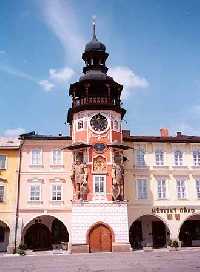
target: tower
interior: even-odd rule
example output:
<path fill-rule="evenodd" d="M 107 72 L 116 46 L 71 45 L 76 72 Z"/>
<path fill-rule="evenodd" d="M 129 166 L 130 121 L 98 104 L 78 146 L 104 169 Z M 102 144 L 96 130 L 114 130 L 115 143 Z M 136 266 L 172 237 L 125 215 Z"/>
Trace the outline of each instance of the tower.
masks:
<path fill-rule="evenodd" d="M 123 150 L 127 148 L 122 144 L 122 133 L 121 122 L 126 111 L 123 107 L 120 99 L 123 86 L 114 81 L 113 78 L 107 75 L 106 59 L 109 57 L 105 45 L 96 38 L 95 24 L 93 21 L 93 33 L 92 40 L 86 44 L 84 53 L 81 55 L 86 65 L 83 69 L 83 73 L 78 82 L 70 85 L 69 94 L 72 98 L 72 106 L 68 112 L 68 122 L 71 127 L 72 141 L 72 145 L 68 147 L 73 152 L 73 162 L 72 181 L 74 189 L 72 215 L 72 243 L 75 249 L 79 244 L 79 250 L 84 251 L 113 251 L 118 240 L 123 245 L 128 242 L 127 204 L 124 200 L 124 182 L 123 159 Z M 94 245 L 94 235 L 98 236 L 99 241 L 98 245 Z M 110 240 L 110 245 L 104 245 L 102 240 Z"/>

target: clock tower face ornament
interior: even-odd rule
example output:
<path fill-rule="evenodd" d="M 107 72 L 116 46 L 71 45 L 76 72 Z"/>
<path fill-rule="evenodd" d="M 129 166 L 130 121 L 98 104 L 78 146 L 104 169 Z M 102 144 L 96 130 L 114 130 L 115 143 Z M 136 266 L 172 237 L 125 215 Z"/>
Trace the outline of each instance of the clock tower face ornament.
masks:
<path fill-rule="evenodd" d="M 98 132 L 102 132 L 106 130 L 108 126 L 108 122 L 106 117 L 99 113 L 95 115 L 91 118 L 90 123 L 90 125 L 94 131 Z"/>

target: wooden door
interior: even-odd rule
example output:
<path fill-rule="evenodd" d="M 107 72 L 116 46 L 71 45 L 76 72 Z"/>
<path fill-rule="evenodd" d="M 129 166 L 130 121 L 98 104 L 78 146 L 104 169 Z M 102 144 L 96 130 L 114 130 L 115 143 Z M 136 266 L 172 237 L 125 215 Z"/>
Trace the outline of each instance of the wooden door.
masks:
<path fill-rule="evenodd" d="M 108 227 L 104 226 L 106 225 L 100 224 L 102 225 L 98 225 L 91 230 L 89 236 L 89 246 L 90 252 L 104 252 L 108 251 L 108 252 L 112 251 L 112 234 Z"/>

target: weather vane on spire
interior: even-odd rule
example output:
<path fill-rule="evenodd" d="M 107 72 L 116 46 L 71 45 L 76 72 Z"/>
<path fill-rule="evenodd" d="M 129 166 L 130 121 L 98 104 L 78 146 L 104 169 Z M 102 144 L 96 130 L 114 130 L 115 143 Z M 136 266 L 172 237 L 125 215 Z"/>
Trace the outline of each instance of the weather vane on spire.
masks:
<path fill-rule="evenodd" d="M 93 32 L 93 39 L 96 39 L 96 15 L 93 15 L 92 18 Z"/>

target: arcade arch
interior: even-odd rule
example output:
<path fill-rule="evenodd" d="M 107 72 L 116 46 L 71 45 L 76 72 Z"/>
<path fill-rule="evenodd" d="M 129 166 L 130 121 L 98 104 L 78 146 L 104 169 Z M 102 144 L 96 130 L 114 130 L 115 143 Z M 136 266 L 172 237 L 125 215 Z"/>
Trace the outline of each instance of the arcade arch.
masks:
<path fill-rule="evenodd" d="M 179 235 L 179 239 L 181 242 L 181 246 L 186 247 L 196 246 L 200 246 L 200 214 L 194 214 L 190 216 L 186 218 L 186 219 L 182 224 L 180 228 Z"/>
<path fill-rule="evenodd" d="M 7 248 L 9 243 L 10 229 L 6 222 L 0 220 L 0 252 L 6 252 L 7 250 Z"/>
<path fill-rule="evenodd" d="M 33 219 L 24 227 L 22 235 L 22 242 L 25 246 L 27 249 L 31 249 L 35 251 L 40 250 L 50 250 L 54 248 L 54 247 L 58 248 L 62 248 L 61 247 L 62 242 L 68 243 L 69 241 L 69 234 L 67 229 L 63 222 L 56 218 L 56 217 L 48 215 L 43 215 L 37 217 Z"/>
<path fill-rule="evenodd" d="M 154 215 L 147 215 L 149 214 L 141 216 L 139 218 L 134 221 L 130 227 L 129 232 L 129 240 L 132 248 L 135 249 L 141 249 L 145 246 L 150 246 L 154 248 L 159 248 L 166 247 L 170 238 L 170 232 L 168 227 L 166 223 L 160 218 Z"/>

